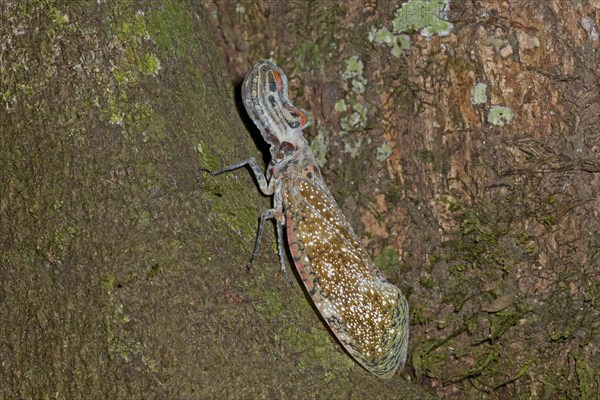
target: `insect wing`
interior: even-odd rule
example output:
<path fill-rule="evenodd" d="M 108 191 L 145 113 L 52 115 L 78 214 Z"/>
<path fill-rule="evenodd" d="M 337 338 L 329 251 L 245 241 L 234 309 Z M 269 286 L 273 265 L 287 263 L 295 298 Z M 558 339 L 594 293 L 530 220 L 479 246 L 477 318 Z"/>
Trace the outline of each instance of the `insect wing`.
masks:
<path fill-rule="evenodd" d="M 321 181 L 298 178 L 288 178 L 284 185 L 284 203 L 289 245 L 295 264 L 308 292 L 324 320 L 349 353 L 370 372 L 384 378 L 390 378 L 405 361 L 408 341 L 408 304 L 400 290 L 386 280 L 374 265 L 333 198 Z"/>

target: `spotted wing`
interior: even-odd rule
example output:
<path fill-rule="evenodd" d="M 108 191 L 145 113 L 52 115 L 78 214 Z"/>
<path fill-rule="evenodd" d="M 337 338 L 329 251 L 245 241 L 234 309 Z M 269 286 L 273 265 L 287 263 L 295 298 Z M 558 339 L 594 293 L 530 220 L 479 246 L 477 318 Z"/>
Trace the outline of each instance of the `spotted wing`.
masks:
<path fill-rule="evenodd" d="M 291 178 L 284 183 L 284 201 L 288 238 L 293 259 L 308 292 L 322 316 L 336 336 L 346 349 L 362 366 L 375 375 L 386 378 L 391 377 L 399 366 L 403 365 L 406 358 L 408 335 L 408 303 L 398 288 L 387 281 L 372 261 L 358 240 L 334 199 L 321 181 L 298 178 Z"/>

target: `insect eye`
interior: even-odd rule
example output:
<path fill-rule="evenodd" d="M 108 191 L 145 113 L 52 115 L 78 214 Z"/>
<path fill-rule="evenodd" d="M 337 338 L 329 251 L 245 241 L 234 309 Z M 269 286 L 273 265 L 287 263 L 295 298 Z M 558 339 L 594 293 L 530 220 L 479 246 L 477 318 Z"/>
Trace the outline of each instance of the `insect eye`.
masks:
<path fill-rule="evenodd" d="M 296 148 L 294 145 L 289 142 L 283 142 L 280 146 L 279 148 L 276 156 L 277 160 L 281 160 L 288 157 L 292 156 Z"/>

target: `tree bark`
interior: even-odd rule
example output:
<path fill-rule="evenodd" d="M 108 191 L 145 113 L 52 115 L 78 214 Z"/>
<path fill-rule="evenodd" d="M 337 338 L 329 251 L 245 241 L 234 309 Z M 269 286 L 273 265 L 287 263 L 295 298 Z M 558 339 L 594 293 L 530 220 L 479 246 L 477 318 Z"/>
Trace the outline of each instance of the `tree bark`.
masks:
<path fill-rule="evenodd" d="M 322 164 L 323 177 L 385 275 L 407 293 L 411 309 L 411 333 L 408 372 L 415 380 L 431 387 L 443 398 L 595 398 L 599 390 L 600 276 L 600 91 L 600 1 L 465 1 L 419 0 L 401 1 L 292 1 L 205 2 L 229 61 L 230 73 L 240 79 L 258 58 L 273 58 L 289 76 L 291 100 L 311 114 L 313 124 L 304 131 Z"/>
<path fill-rule="evenodd" d="M 430 398 L 425 391 L 401 379 L 383 383 L 359 368 L 327 333 L 297 282 L 288 286 L 279 270 L 272 231 L 265 234 L 263 250 L 252 271 L 243 269 L 253 247 L 258 216 L 270 203 L 260 195 L 247 171 L 241 171 L 214 178 L 204 172 L 252 156 L 261 158 L 242 120 L 223 60 L 201 2 L 149 1 L 136 4 L 129 2 L 29 2 L 3 1 L 0 25 L 0 130 L 0 398 L 314 398 L 371 397 L 413 399 Z"/>

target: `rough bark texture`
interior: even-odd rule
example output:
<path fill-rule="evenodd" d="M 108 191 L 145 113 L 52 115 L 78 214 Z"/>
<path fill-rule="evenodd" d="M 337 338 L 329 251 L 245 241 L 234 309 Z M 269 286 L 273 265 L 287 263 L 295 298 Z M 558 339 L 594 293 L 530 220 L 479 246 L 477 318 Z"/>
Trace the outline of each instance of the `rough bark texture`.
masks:
<path fill-rule="evenodd" d="M 412 324 L 408 375 L 447 398 L 596 398 L 600 388 L 600 303 L 600 1 L 451 1 L 448 13 L 442 1 L 348 1 L 344 2 L 266 1 L 205 2 L 206 7 L 225 47 L 233 80 L 238 82 L 257 59 L 272 57 L 288 74 L 292 100 L 312 114 L 313 124 L 306 132 L 323 166 L 325 180 L 385 273 L 409 295 Z"/>
<path fill-rule="evenodd" d="M 251 274 L 243 269 L 253 246 L 258 214 L 270 204 L 257 190 L 246 170 L 213 179 L 203 172 L 250 156 L 261 157 L 242 121 L 221 54 L 201 2 L 162 1 L 132 2 L 42 2 L 2 1 L 0 9 L 0 399 L 190 398 L 430 398 L 424 389 L 399 378 L 385 383 L 363 371 L 334 342 L 314 313 L 298 284 L 287 285 L 279 271 L 272 232 L 266 232 L 264 251 Z"/>

